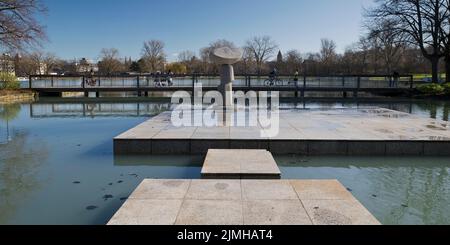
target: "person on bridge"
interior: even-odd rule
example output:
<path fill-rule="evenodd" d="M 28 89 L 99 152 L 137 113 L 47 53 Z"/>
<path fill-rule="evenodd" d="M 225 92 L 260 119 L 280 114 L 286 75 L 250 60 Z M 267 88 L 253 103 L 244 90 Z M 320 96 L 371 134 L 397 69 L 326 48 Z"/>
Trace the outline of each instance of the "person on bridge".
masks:
<path fill-rule="evenodd" d="M 168 85 L 169 87 L 173 85 L 173 81 L 172 77 L 173 73 L 170 69 L 167 74 L 167 79 Z"/>
<path fill-rule="evenodd" d="M 273 69 L 269 76 L 272 80 L 273 79 L 277 78 L 278 74 L 278 72 L 277 68 L 273 68 Z"/>
<path fill-rule="evenodd" d="M 299 70 L 296 70 L 294 74 L 294 82 L 297 84 L 299 80 Z"/>
<path fill-rule="evenodd" d="M 398 87 L 398 83 L 400 78 L 400 75 L 396 70 L 393 74 L 393 78 L 392 83 L 390 87 Z"/>

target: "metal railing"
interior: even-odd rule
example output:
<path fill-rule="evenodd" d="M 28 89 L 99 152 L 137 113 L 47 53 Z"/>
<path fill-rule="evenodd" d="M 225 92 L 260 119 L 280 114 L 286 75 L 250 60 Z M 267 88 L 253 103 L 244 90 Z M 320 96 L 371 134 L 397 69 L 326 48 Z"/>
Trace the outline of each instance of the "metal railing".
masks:
<path fill-rule="evenodd" d="M 57 76 L 37 75 L 29 76 L 28 89 L 44 89 L 48 88 L 69 89 L 75 89 L 123 88 L 140 90 L 141 89 L 172 87 L 179 88 L 186 88 L 193 87 L 196 83 L 200 83 L 205 87 L 217 87 L 220 83 L 220 76 L 213 74 L 194 74 L 190 75 L 173 75 L 169 76 L 165 75 L 160 76 L 150 75 L 97 76 Z M 308 88 L 331 88 L 368 89 L 372 88 L 376 89 L 385 88 L 411 89 L 415 88 L 415 83 L 412 75 L 401 75 L 396 78 L 389 75 L 341 75 L 319 76 L 305 75 L 301 76 L 289 75 L 279 75 L 272 79 L 267 75 L 235 75 L 234 87 L 247 87 L 249 88 L 256 87 L 291 88 L 297 90 Z"/>

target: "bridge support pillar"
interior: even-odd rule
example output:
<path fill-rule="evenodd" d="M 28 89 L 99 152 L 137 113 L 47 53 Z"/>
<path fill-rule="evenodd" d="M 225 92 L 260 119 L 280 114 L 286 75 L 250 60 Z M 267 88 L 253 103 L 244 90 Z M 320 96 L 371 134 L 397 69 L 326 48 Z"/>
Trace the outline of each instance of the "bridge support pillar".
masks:
<path fill-rule="evenodd" d="M 358 91 L 354 91 L 353 93 L 353 97 L 356 98 L 358 98 Z"/>
<path fill-rule="evenodd" d="M 89 92 L 84 92 L 84 97 L 89 97 Z"/>
<path fill-rule="evenodd" d="M 149 97 L 149 92 L 147 91 L 145 91 L 144 94 L 145 97 Z"/>
<path fill-rule="evenodd" d="M 142 92 L 140 91 L 138 91 L 138 97 L 142 97 Z"/>
<path fill-rule="evenodd" d="M 100 92 L 96 92 L 96 98 L 99 98 L 100 96 Z"/>

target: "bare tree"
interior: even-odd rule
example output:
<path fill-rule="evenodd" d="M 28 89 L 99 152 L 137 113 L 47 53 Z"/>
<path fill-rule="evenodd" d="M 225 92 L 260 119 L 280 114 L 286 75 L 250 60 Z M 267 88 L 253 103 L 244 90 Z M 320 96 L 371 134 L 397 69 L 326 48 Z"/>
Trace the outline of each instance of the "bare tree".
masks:
<path fill-rule="evenodd" d="M 361 69 L 361 73 L 367 73 L 368 69 L 370 55 L 371 49 L 370 39 L 369 41 L 366 37 L 361 37 L 357 43 L 356 46 L 358 47 L 355 49 L 359 50 L 359 54 L 358 58 L 360 59 Z"/>
<path fill-rule="evenodd" d="M 444 55 L 444 51 L 442 48 L 442 37 L 441 30 L 443 24 L 448 18 L 449 13 L 448 8 L 443 7 L 446 0 L 376 0 L 377 6 L 367 12 L 367 16 L 373 25 L 379 25 L 387 20 L 391 22 L 390 30 L 399 34 L 403 34 L 407 37 L 404 41 L 419 48 L 425 58 L 430 61 L 432 68 L 432 76 L 433 82 L 439 82 L 439 77 L 438 73 L 439 69 L 439 61 Z"/>
<path fill-rule="evenodd" d="M 241 60 L 235 65 L 236 71 L 237 72 L 243 74 L 250 74 L 254 72 L 255 70 L 255 60 L 253 54 L 249 49 L 244 47 L 243 50 L 243 56 Z"/>
<path fill-rule="evenodd" d="M 52 73 L 54 68 L 56 67 L 58 60 L 58 58 L 52 53 L 45 53 L 43 57 L 42 61 L 44 72 L 44 74 L 48 75 L 48 74 Z"/>
<path fill-rule="evenodd" d="M 23 49 L 32 46 L 39 45 L 41 41 L 46 38 L 44 27 L 40 25 L 36 18 L 36 15 L 45 13 L 46 9 L 43 5 L 40 0 L 0 0 L 0 45 L 4 48 L 14 50 L 14 51 Z"/>
<path fill-rule="evenodd" d="M 186 72 L 193 72 L 196 68 L 197 63 L 198 63 L 194 52 L 188 50 L 181 52 L 178 56 L 178 61 L 186 67 Z"/>
<path fill-rule="evenodd" d="M 284 61 L 286 68 L 286 72 L 291 73 L 298 71 L 300 72 L 301 67 L 303 62 L 303 60 L 302 56 L 300 52 L 296 50 L 289 50 L 284 56 Z"/>
<path fill-rule="evenodd" d="M 150 72 L 155 72 L 163 69 L 164 64 L 166 60 L 166 55 L 164 51 L 165 44 L 161 41 L 157 40 L 152 40 L 144 42 L 142 53 L 142 58 L 145 63 L 146 67 L 146 70 Z"/>
<path fill-rule="evenodd" d="M 190 62 L 195 56 L 195 53 L 191 51 L 187 50 L 185 51 L 184 51 L 178 54 L 178 61 L 184 63 Z"/>
<path fill-rule="evenodd" d="M 446 18 L 442 24 L 441 33 L 442 38 L 443 36 L 443 40 L 442 45 L 443 43 L 444 56 L 446 75 L 446 82 L 450 84 L 450 13 L 448 13 L 450 10 L 450 0 L 446 0 L 442 1 L 443 6 L 442 7 L 447 11 L 444 13 Z"/>
<path fill-rule="evenodd" d="M 320 60 L 322 64 L 324 71 L 326 74 L 330 74 L 332 67 L 333 67 L 337 60 L 336 45 L 334 41 L 329 39 L 322 39 L 321 42 Z"/>
<path fill-rule="evenodd" d="M 384 22 L 379 25 L 373 25 L 369 27 L 369 39 L 375 39 L 375 43 L 379 44 L 377 51 L 379 51 L 383 61 L 384 70 L 387 74 L 391 74 L 396 69 L 399 62 L 402 57 L 402 54 L 405 48 L 405 39 L 403 33 L 399 33 L 395 31 L 395 23 L 393 23 L 389 20 L 385 20 Z"/>
<path fill-rule="evenodd" d="M 43 52 L 39 51 L 34 51 L 36 52 L 31 53 L 30 57 L 34 67 L 34 70 L 35 74 L 40 75 L 44 75 L 46 69 L 45 68 L 43 63 L 44 57 L 45 54 Z"/>
<path fill-rule="evenodd" d="M 109 48 L 111 49 L 103 49 L 101 50 L 99 58 L 100 60 L 98 64 L 99 70 L 100 73 L 104 75 L 111 75 L 119 73 L 123 71 L 124 69 L 124 65 L 120 60 L 119 56 L 119 52 L 118 50 L 114 48 Z"/>
<path fill-rule="evenodd" d="M 254 37 L 247 41 L 246 44 L 246 48 L 252 53 L 256 63 L 257 73 L 261 74 L 263 64 L 269 60 L 273 55 L 278 47 L 278 45 L 268 36 L 262 36 L 260 37 Z"/>

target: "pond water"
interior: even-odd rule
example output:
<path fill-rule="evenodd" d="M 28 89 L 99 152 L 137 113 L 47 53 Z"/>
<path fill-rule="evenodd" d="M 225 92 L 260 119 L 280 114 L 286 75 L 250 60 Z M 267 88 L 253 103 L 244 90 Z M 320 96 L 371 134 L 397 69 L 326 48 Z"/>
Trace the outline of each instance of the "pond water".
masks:
<path fill-rule="evenodd" d="M 114 157 L 112 150 L 112 138 L 124 131 L 171 107 L 169 103 L 125 100 L 118 102 L 96 102 L 92 100 L 83 103 L 53 100 L 31 104 L 0 106 L 0 224 L 105 224 L 130 194 L 144 178 L 200 178 L 201 165 L 203 160 L 201 156 L 143 157 Z M 410 157 L 323 157 L 275 156 L 286 179 L 338 179 L 384 224 L 450 224 L 450 158 Z M 283 103 L 282 108 L 332 108 L 378 106 L 448 121 L 450 103 L 421 101 L 371 102 L 327 102 Z"/>

